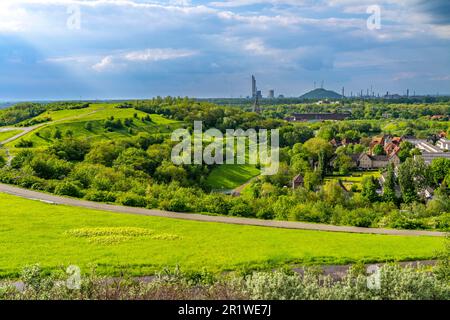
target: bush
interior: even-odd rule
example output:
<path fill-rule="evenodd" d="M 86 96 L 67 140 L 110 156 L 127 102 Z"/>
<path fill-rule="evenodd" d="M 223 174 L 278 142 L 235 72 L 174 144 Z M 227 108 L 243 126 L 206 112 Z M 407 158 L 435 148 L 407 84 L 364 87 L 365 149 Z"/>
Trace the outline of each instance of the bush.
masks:
<path fill-rule="evenodd" d="M 6 160 L 0 155 L 0 168 L 4 166 L 6 164 Z"/>
<path fill-rule="evenodd" d="M 60 195 L 75 197 L 82 197 L 82 193 L 78 185 L 73 182 L 69 181 L 63 181 L 56 186 L 55 190 L 55 194 Z"/>
<path fill-rule="evenodd" d="M 122 205 L 133 207 L 146 207 L 147 203 L 145 197 L 141 196 L 131 193 L 123 193 L 117 197 L 116 202 Z"/>
<path fill-rule="evenodd" d="M 21 139 L 18 143 L 15 144 L 15 147 L 20 148 L 29 148 L 33 147 L 33 142 L 25 139 Z"/>
<path fill-rule="evenodd" d="M 111 203 L 116 202 L 117 196 L 114 192 L 103 191 L 94 189 L 88 189 L 84 195 L 84 199 L 91 201 L 100 202 L 109 202 Z"/>
<path fill-rule="evenodd" d="M 228 214 L 232 216 L 249 217 L 254 217 L 255 213 L 252 207 L 247 201 L 242 199 L 243 198 L 234 198 L 231 202 L 231 206 L 229 210 Z"/>

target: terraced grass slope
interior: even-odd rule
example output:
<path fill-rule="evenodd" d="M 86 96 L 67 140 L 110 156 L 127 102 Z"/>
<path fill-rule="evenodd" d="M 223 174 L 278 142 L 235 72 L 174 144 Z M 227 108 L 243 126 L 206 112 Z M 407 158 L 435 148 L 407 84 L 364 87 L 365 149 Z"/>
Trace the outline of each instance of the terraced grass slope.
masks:
<path fill-rule="evenodd" d="M 231 165 L 221 165 L 213 169 L 206 181 L 207 185 L 216 190 L 228 190 L 233 189 L 247 182 L 252 178 L 260 174 L 260 170 L 256 168 L 256 166 L 248 164 L 242 165 L 235 164 Z"/>
<path fill-rule="evenodd" d="M 74 137 L 82 138 L 87 136 L 91 142 L 104 139 L 115 139 L 134 135 L 139 132 L 160 133 L 170 133 L 175 128 L 179 127 L 180 122 L 168 119 L 156 114 L 150 115 L 150 119 L 143 120 L 148 114 L 131 108 L 127 109 L 116 108 L 116 104 L 92 104 L 89 108 L 70 110 L 48 111 L 30 120 L 39 122 L 45 119 L 51 120 L 40 124 L 38 128 L 16 140 L 6 144 L 13 154 L 17 153 L 20 148 L 15 147 L 22 140 L 30 141 L 34 144 L 32 148 L 40 148 L 50 146 L 55 140 L 53 136 L 55 131 L 59 130 L 63 135 L 70 131 Z M 128 127 L 106 131 L 104 127 L 104 121 L 112 117 L 122 120 L 127 119 L 133 119 L 132 124 Z"/>
<path fill-rule="evenodd" d="M 54 269 L 71 264 L 78 265 L 85 271 L 92 264 L 98 265 L 97 271 L 111 276 L 125 270 L 134 275 L 149 274 L 166 266 L 171 267 L 178 265 L 187 270 L 199 270 L 204 267 L 212 271 L 235 270 L 245 267 L 254 268 L 271 268 L 287 264 L 342 264 L 362 260 L 367 262 L 397 260 L 429 259 L 435 257 L 436 251 L 441 249 L 444 239 L 436 237 L 414 237 L 340 233 L 282 229 L 201 222 L 122 214 L 49 204 L 0 193 L 0 276 L 16 276 L 24 265 L 39 263 L 45 268 Z"/>

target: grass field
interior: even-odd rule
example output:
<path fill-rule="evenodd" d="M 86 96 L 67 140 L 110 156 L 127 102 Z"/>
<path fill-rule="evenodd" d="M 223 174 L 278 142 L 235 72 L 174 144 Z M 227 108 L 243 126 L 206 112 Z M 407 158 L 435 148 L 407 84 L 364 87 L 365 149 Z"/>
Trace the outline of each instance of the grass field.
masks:
<path fill-rule="evenodd" d="M 211 172 L 208 177 L 206 182 L 212 189 L 216 189 L 218 190 L 222 189 L 227 190 L 233 189 L 245 183 L 254 177 L 260 174 L 260 170 L 253 165 L 248 164 L 242 165 L 232 164 L 234 165 L 222 165 L 215 168 Z"/>
<path fill-rule="evenodd" d="M 145 275 L 161 269 L 178 265 L 185 270 L 198 270 L 204 267 L 213 272 L 246 268 L 271 268 L 287 264 L 341 264 L 358 261 L 374 261 L 430 259 L 441 249 L 444 239 L 434 237 L 413 237 L 339 233 L 299 230 L 293 230 L 201 222 L 112 213 L 43 203 L 0 193 L 0 277 L 15 277 L 24 265 L 39 263 L 46 269 L 53 269 L 71 264 L 78 265 L 84 270 L 95 263 L 100 274 L 115 275 L 123 271 L 135 275 Z"/>
<path fill-rule="evenodd" d="M 4 141 L 20 133 L 22 131 L 20 130 L 8 130 L 10 131 L 6 131 L 0 132 L 0 142 Z"/>
<path fill-rule="evenodd" d="M 378 171 L 366 171 L 368 172 L 355 171 L 346 176 L 338 176 L 340 175 L 332 176 L 326 176 L 325 181 L 341 179 L 345 187 L 349 190 L 351 189 L 352 185 L 356 185 L 357 189 L 357 190 L 361 191 L 362 187 L 361 183 L 364 177 L 367 176 L 372 176 L 378 179 L 380 177 L 381 173 Z"/>
<path fill-rule="evenodd" d="M 19 141 L 25 139 L 33 142 L 33 149 L 37 149 L 49 146 L 54 142 L 52 135 L 57 129 L 64 133 L 70 130 L 74 137 L 80 138 L 89 137 L 89 141 L 108 140 L 132 136 L 128 131 L 128 127 L 110 132 L 105 131 L 102 122 L 112 116 L 116 119 L 120 119 L 133 118 L 133 123 L 130 127 L 134 130 L 133 135 L 139 132 L 158 133 L 170 133 L 175 128 L 179 127 L 180 122 L 168 119 L 156 114 L 150 115 L 151 121 L 142 121 L 141 118 L 149 115 L 145 113 L 132 108 L 126 109 L 115 108 L 115 104 L 92 104 L 89 108 L 69 110 L 48 111 L 34 118 L 36 120 L 47 118 L 51 118 L 50 122 L 44 124 L 39 128 L 20 138 L 6 145 L 10 150 L 12 154 L 15 154 L 21 149 L 14 147 Z M 92 130 L 87 130 L 85 126 L 88 121 L 92 126 Z M 135 113 L 137 117 L 134 117 Z"/>

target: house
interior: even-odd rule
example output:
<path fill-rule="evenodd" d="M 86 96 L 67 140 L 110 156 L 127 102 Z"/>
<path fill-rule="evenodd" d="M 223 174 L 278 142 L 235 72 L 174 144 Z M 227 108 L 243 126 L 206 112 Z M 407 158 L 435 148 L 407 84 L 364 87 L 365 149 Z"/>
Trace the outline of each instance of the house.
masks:
<path fill-rule="evenodd" d="M 335 148 L 339 147 L 341 145 L 341 141 L 339 139 L 333 138 L 330 142 L 331 145 Z"/>
<path fill-rule="evenodd" d="M 294 190 L 298 188 L 303 186 L 304 184 L 304 179 L 302 175 L 300 174 L 296 176 L 295 176 L 292 181 L 292 189 Z"/>
<path fill-rule="evenodd" d="M 372 140 L 369 145 L 369 149 L 372 150 L 375 146 L 380 145 L 384 146 L 385 140 L 384 136 L 380 137 L 376 137 L 372 138 Z"/>
<path fill-rule="evenodd" d="M 436 143 L 436 146 L 441 149 L 444 150 L 450 150 L 450 140 L 443 138 L 439 139 Z"/>
<path fill-rule="evenodd" d="M 391 156 L 394 154 L 397 154 L 400 150 L 400 146 L 394 142 L 390 142 L 385 145 L 384 150 L 386 154 L 386 155 Z"/>
<path fill-rule="evenodd" d="M 360 154 L 353 154 L 348 156 L 351 158 L 351 167 L 356 168 L 363 170 L 377 169 L 384 168 L 388 166 L 388 164 L 393 163 L 396 168 L 400 163 L 400 159 L 395 152 L 391 156 L 381 155 L 375 156 L 365 153 Z M 329 164 L 333 167 L 336 167 L 335 162 L 338 157 L 334 157 Z"/>
<path fill-rule="evenodd" d="M 361 169 L 376 169 L 383 168 L 387 167 L 388 164 L 393 163 L 395 167 L 396 166 L 400 165 L 400 160 L 396 153 L 390 156 L 384 155 L 371 155 L 364 153 L 362 153 L 359 158 L 358 161 L 358 167 Z"/>

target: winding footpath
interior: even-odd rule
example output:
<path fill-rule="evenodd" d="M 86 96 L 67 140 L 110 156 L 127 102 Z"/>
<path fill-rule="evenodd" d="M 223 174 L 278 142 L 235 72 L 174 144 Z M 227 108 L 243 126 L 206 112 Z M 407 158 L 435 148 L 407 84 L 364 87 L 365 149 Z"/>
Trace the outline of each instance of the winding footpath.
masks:
<path fill-rule="evenodd" d="M 267 227 L 324 231 L 337 232 L 357 233 L 387 235 L 412 236 L 428 236 L 441 237 L 446 235 L 442 232 L 432 231 L 404 230 L 354 227 L 348 226 L 339 226 L 298 222 L 284 221 L 265 220 L 235 217 L 217 216 L 212 216 L 199 214 L 170 212 L 166 211 L 140 208 L 128 207 L 100 203 L 77 199 L 58 196 L 20 188 L 13 186 L 4 184 L 0 184 L 0 192 L 33 200 L 37 200 L 57 205 L 65 205 L 112 212 L 126 214 L 130 214 L 161 217 L 197 221 L 245 225 Z"/>

